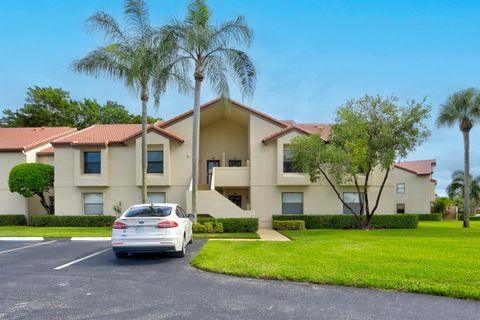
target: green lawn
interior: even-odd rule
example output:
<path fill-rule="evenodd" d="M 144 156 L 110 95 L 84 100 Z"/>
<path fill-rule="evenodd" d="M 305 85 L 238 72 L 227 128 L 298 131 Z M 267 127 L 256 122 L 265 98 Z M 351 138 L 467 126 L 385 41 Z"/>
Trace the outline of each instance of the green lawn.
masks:
<path fill-rule="evenodd" d="M 16 236 L 20 237 L 25 236 L 35 236 L 52 238 L 77 237 L 111 237 L 111 227 L 39 227 L 17 226 L 0 226 L 0 237 L 12 236 L 10 237 Z"/>
<path fill-rule="evenodd" d="M 196 238 L 208 238 L 229 239 L 233 238 L 244 239 L 258 239 L 260 238 L 257 233 L 221 233 L 220 234 L 216 233 L 195 233 L 194 236 Z"/>
<path fill-rule="evenodd" d="M 466 230 L 461 227 L 462 222 L 456 221 L 446 222 L 419 222 L 419 229 L 361 231 L 355 230 L 323 230 L 289 231 L 284 233 L 295 241 L 287 242 L 226 242 L 222 241 L 208 242 L 191 263 L 198 268 L 215 272 L 259 278 L 290 280 L 306 282 L 387 289 L 433 294 L 462 298 L 480 299 L 480 222 L 471 222 L 472 228 Z"/>

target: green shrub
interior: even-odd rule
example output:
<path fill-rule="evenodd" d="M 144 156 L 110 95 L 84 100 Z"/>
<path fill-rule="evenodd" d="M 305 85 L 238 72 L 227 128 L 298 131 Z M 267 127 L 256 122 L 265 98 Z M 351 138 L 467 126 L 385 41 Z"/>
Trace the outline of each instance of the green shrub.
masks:
<path fill-rule="evenodd" d="M 429 214 L 414 214 L 418 216 L 418 221 L 442 221 L 442 214 L 440 213 L 433 213 Z"/>
<path fill-rule="evenodd" d="M 222 223 L 214 221 L 212 222 L 194 222 L 192 226 L 193 232 L 196 233 L 223 233 L 223 228 Z"/>
<path fill-rule="evenodd" d="M 0 215 L 0 226 L 11 226 L 26 225 L 25 215 Z"/>
<path fill-rule="evenodd" d="M 115 216 L 103 215 L 86 215 L 64 216 L 40 215 L 32 215 L 31 220 L 31 225 L 37 227 L 111 227 L 116 218 Z"/>
<path fill-rule="evenodd" d="M 209 222 L 213 223 L 214 222 L 220 222 L 223 227 L 223 232 L 227 233 L 248 232 L 256 232 L 258 229 L 258 218 L 217 218 L 219 219 L 211 218 L 198 218 L 196 222 L 202 223 Z"/>
<path fill-rule="evenodd" d="M 304 220 L 306 229 L 353 229 L 357 228 L 356 218 L 352 215 L 273 215 L 273 221 L 298 220 Z M 371 222 L 372 228 L 381 229 L 410 228 L 416 228 L 418 224 L 418 215 L 374 215 Z"/>
<path fill-rule="evenodd" d="M 304 230 L 305 228 L 305 221 L 301 220 L 287 220 L 283 221 L 272 221 L 273 229 L 278 230 Z"/>
<path fill-rule="evenodd" d="M 480 221 L 480 216 L 470 216 L 470 221 Z M 464 219 L 464 215 L 462 214 L 458 214 L 458 220 L 463 221 Z"/>
<path fill-rule="evenodd" d="M 213 228 L 213 232 L 216 233 L 222 233 L 224 232 L 223 225 L 222 223 L 218 222 L 213 222 L 212 226 Z"/>

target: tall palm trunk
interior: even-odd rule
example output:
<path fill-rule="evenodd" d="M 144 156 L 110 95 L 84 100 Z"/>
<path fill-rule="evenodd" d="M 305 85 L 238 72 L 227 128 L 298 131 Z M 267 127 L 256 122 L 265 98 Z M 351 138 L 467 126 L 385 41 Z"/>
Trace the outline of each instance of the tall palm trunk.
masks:
<path fill-rule="evenodd" d="M 200 104 L 201 84 L 203 80 L 203 75 L 195 73 L 195 87 L 194 100 L 193 121 L 192 144 L 192 213 L 197 217 L 197 195 L 198 185 L 199 169 L 198 171 L 199 163 L 199 139 L 200 133 L 199 129 L 200 121 Z"/>
<path fill-rule="evenodd" d="M 142 133 L 141 137 L 142 141 L 141 140 L 142 146 L 141 144 L 142 154 L 142 203 L 147 203 L 147 179 L 146 181 L 147 175 L 147 143 L 146 139 L 147 131 L 147 113 L 148 93 L 147 89 L 144 87 L 141 94 L 142 108 Z"/>
<path fill-rule="evenodd" d="M 470 166 L 469 151 L 470 147 L 469 138 L 469 131 L 467 130 L 462 131 L 463 135 L 464 143 L 464 219 L 463 228 L 470 228 L 470 184 L 469 180 L 470 174 Z"/>

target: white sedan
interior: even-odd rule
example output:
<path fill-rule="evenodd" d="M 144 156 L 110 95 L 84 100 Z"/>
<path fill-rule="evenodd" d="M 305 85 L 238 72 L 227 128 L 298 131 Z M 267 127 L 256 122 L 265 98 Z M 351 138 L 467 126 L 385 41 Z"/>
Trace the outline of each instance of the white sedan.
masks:
<path fill-rule="evenodd" d="M 193 215 L 186 214 L 182 207 L 177 204 L 159 203 L 153 203 L 151 204 L 142 204 L 132 206 L 115 221 L 112 227 L 112 239 L 111 237 L 112 248 L 117 258 L 126 258 L 129 253 L 150 252 L 173 252 L 179 257 L 184 257 L 187 243 L 192 243 L 193 239 L 192 228 L 192 221 Z"/>

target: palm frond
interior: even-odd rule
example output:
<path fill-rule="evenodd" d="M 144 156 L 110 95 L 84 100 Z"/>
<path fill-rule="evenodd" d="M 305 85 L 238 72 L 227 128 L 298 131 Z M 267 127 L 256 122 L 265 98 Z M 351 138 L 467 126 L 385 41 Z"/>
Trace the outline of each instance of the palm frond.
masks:
<path fill-rule="evenodd" d="M 101 75 L 104 75 L 111 78 L 120 79 L 125 78 L 129 72 L 128 67 L 123 63 L 121 58 L 111 50 L 111 46 L 106 47 L 102 47 L 92 51 L 83 58 L 74 62 L 73 67 L 74 71 L 88 74 L 97 77 Z"/>
<path fill-rule="evenodd" d="M 225 65 L 224 61 L 221 57 L 213 55 L 206 61 L 205 70 L 205 74 L 210 84 L 215 92 L 219 95 L 223 97 L 229 97 L 230 92 L 227 74 L 228 73 L 228 69 L 227 65 Z"/>
<path fill-rule="evenodd" d="M 124 8 L 125 15 L 125 19 L 129 28 L 133 33 L 137 35 L 141 35 L 141 39 L 142 38 L 152 33 L 153 30 L 150 24 L 149 17 L 149 11 L 146 4 L 143 0 L 126 0 Z"/>
<path fill-rule="evenodd" d="M 244 97 L 251 97 L 255 91 L 256 83 L 256 73 L 254 65 L 249 56 L 244 52 L 240 50 L 234 49 L 227 49 L 218 51 L 218 54 L 222 56 L 230 70 L 230 73 L 237 83 Z"/>
<path fill-rule="evenodd" d="M 87 24 L 89 31 L 100 30 L 104 32 L 105 38 L 109 39 L 114 42 L 121 42 L 125 44 L 129 44 L 129 38 L 125 31 L 121 28 L 116 19 L 107 13 L 103 12 L 98 12 L 90 16 L 87 20 Z"/>
<path fill-rule="evenodd" d="M 480 118 L 480 95 L 477 89 L 473 88 L 469 88 L 455 93 L 448 97 L 446 102 L 442 106 L 436 122 L 438 127 L 444 126 L 451 127 L 464 121 L 467 121 L 473 123 Z"/>
<path fill-rule="evenodd" d="M 244 16 L 238 16 L 233 20 L 226 22 L 222 24 L 213 32 L 210 40 L 212 48 L 223 47 L 228 47 L 233 44 L 244 45 L 249 46 L 253 40 L 254 32 L 252 28 L 250 28 L 246 21 Z"/>

